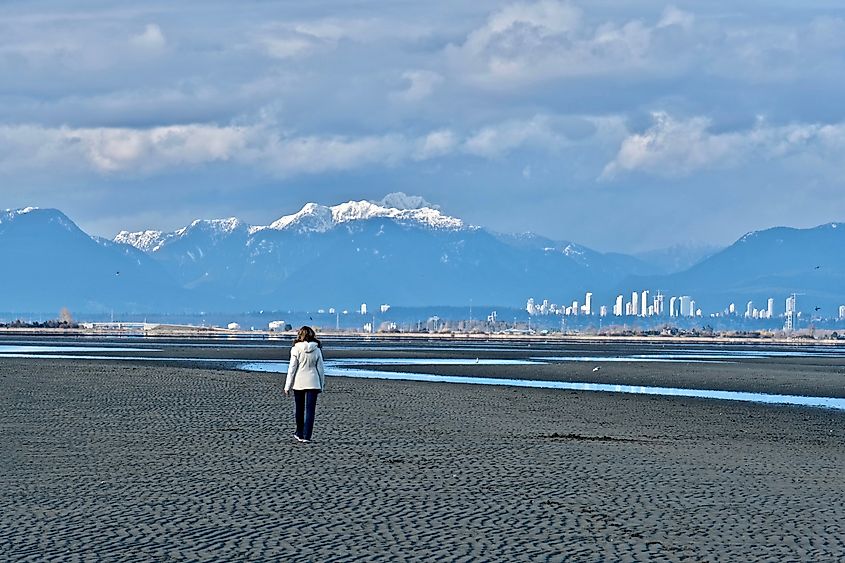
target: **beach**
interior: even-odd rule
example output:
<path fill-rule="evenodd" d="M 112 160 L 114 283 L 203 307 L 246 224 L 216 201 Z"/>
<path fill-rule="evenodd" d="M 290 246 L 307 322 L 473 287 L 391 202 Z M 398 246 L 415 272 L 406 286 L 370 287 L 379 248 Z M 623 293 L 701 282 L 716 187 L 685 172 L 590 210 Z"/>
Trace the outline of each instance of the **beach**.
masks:
<path fill-rule="evenodd" d="M 282 375 L 191 365 L 126 361 L 0 358 L 0 425 L 4 439 L 0 494 L 0 558 L 7 560 L 83 560 L 510 561 L 837 561 L 845 557 L 845 411 L 690 398 L 330 377 L 327 391 L 320 396 L 313 444 L 303 445 L 292 440 L 292 402 L 281 395 Z M 752 386 L 767 392 L 843 392 L 841 361 L 792 359 L 780 362 L 752 361 L 737 365 L 674 364 L 603 365 L 599 372 L 586 363 L 554 367 L 578 377 L 638 384 Z M 557 377 L 549 366 L 461 366 L 461 374 L 475 371 L 491 377 Z M 414 366 L 415 371 L 455 372 L 456 366 Z"/>

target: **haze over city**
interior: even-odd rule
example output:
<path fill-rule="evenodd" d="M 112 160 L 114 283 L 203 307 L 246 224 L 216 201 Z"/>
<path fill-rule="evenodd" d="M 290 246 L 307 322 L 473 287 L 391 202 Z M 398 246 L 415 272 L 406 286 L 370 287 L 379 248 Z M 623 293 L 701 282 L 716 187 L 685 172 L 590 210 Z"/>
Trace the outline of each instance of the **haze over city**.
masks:
<path fill-rule="evenodd" d="M 748 231 L 780 225 L 808 227 L 845 218 L 845 192 L 842 185 L 845 139 L 843 51 L 845 26 L 842 4 L 827 1 L 789 2 L 559 2 L 431 3 L 149 2 L 130 8 L 102 2 L 4 2 L 0 27 L 0 183 L 4 208 L 34 206 L 59 208 L 90 234 L 111 238 L 120 230 L 177 229 L 197 218 L 238 217 L 252 224 L 266 224 L 310 201 L 327 204 L 354 199 L 377 199 L 394 190 L 419 195 L 467 222 L 502 232 L 532 231 L 551 238 L 575 241 L 603 251 L 636 252 L 682 244 L 726 246 Z"/>

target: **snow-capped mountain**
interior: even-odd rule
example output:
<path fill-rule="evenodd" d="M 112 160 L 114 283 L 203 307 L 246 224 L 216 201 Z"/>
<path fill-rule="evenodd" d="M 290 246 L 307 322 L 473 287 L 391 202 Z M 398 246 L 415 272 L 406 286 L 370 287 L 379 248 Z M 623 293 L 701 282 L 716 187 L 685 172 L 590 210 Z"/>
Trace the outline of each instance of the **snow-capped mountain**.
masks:
<path fill-rule="evenodd" d="M 332 206 L 327 206 L 308 202 L 298 212 L 283 216 L 266 226 L 249 226 L 235 218 L 208 220 L 196 220 L 190 225 L 171 232 L 149 230 L 134 232 L 122 231 L 114 237 L 115 242 L 131 245 L 145 252 L 158 252 L 165 246 L 192 234 L 197 229 L 222 239 L 244 229 L 251 235 L 265 230 L 290 231 L 301 233 L 324 233 L 341 225 L 384 218 L 409 226 L 433 229 L 456 230 L 464 228 L 463 220 L 443 214 L 438 208 L 418 196 L 410 196 L 400 192 L 389 194 L 379 201 L 350 201 Z"/>
<path fill-rule="evenodd" d="M 191 226 L 168 233 L 153 232 L 121 233 L 114 240 L 141 248 L 160 263 L 185 287 L 200 289 L 222 297 L 229 304 L 248 302 L 254 308 L 297 299 L 302 303 L 382 301 L 415 305 L 478 302 L 519 304 L 528 292 L 541 291 L 557 294 L 567 291 L 580 293 L 591 287 L 602 287 L 632 273 L 651 273 L 636 260 L 618 255 L 606 255 L 570 242 L 553 241 L 529 234 L 521 236 L 499 235 L 468 225 L 420 197 L 395 192 L 378 201 L 350 201 L 330 206 L 312 203 L 265 226 L 247 226 L 232 219 L 221 221 L 195 221 Z"/>
<path fill-rule="evenodd" d="M 147 230 L 135 232 L 121 231 L 114 237 L 114 242 L 133 246 L 145 252 L 155 252 L 159 250 L 166 244 L 172 241 L 177 240 L 197 230 L 209 233 L 213 237 L 224 237 L 239 230 L 249 230 L 248 226 L 235 217 L 225 219 L 203 220 L 195 220 L 189 226 L 181 228 L 173 232 L 166 232 L 155 230 Z"/>
<path fill-rule="evenodd" d="M 107 310 L 176 312 L 299 309 L 326 306 L 353 308 L 363 302 L 413 306 L 482 304 L 520 306 L 529 295 L 565 302 L 592 290 L 595 302 L 608 301 L 618 292 L 660 288 L 665 294 L 692 294 L 701 305 L 720 306 L 723 299 L 781 298 L 783 292 L 800 291 L 822 308 L 845 301 L 845 275 L 841 259 L 845 230 L 835 223 L 814 229 L 772 229 L 747 235 L 732 246 L 688 270 L 669 276 L 654 276 L 656 269 L 628 255 L 601 253 L 569 241 L 556 241 L 529 233 L 517 235 L 499 234 L 467 225 L 418 197 L 394 193 L 379 201 L 353 201 L 330 206 L 311 204 L 266 226 L 250 226 L 235 218 L 197 221 L 172 232 L 153 231 L 121 232 L 111 241 L 89 236 L 58 210 L 27 208 L 0 212 L 0 263 L 9 265 L 0 279 L 0 311 L 56 311 L 63 306 L 88 313 Z"/>

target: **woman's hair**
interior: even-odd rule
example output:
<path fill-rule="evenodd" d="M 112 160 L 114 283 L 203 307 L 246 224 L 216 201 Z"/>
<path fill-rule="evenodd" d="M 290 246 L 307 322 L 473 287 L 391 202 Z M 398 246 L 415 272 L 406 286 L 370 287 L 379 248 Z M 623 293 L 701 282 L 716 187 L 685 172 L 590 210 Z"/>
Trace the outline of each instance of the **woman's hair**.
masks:
<path fill-rule="evenodd" d="M 316 334 L 314 330 L 309 326 L 306 325 L 301 327 L 298 331 L 294 344 L 301 342 L 313 342 L 317 343 L 318 347 L 321 347 L 321 342 L 316 338 Z"/>

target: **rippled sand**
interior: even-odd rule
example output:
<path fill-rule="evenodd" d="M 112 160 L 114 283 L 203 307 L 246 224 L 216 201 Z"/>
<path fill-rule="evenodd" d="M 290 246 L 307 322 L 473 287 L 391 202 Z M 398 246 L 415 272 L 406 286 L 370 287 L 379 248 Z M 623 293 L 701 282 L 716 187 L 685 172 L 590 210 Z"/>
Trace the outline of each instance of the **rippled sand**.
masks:
<path fill-rule="evenodd" d="M 0 473 L 0 560 L 286 560 L 601 561 L 841 560 L 845 549 L 845 413 L 825 410 L 646 396 L 334 378 L 320 399 L 313 445 L 293 442 L 291 404 L 281 396 L 281 376 L 135 363 L 4 359 L 0 361 L 0 430 L 3 440 Z M 649 376 L 662 384 L 686 377 L 674 366 L 649 366 Z M 802 379 L 801 367 L 792 366 L 797 381 Z"/>

